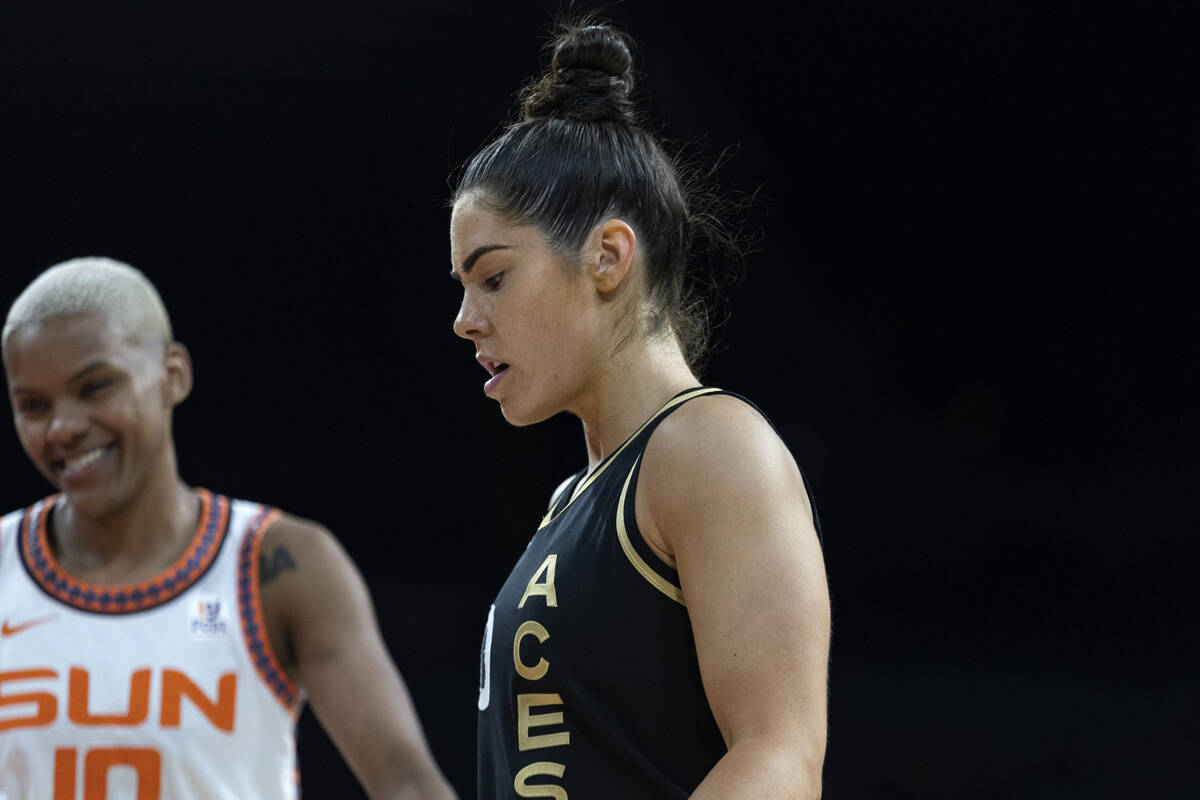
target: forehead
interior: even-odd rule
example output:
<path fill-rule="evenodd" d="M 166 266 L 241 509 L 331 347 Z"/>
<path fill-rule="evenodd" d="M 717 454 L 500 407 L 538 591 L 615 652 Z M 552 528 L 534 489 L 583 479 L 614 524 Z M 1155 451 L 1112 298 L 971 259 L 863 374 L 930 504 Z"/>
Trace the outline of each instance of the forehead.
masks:
<path fill-rule="evenodd" d="M 547 247 L 544 238 L 536 227 L 526 224 L 516 223 L 494 209 L 477 193 L 470 193 L 459 199 L 453 207 L 450 229 L 452 266 L 456 269 L 460 268 L 464 259 L 477 248 L 499 245 L 509 248 Z"/>
<path fill-rule="evenodd" d="M 457 247 L 479 240 L 493 238 L 505 232 L 512 225 L 506 225 L 501 216 L 481 202 L 476 195 L 472 194 L 459 199 L 455 204 L 452 211 L 450 229 L 452 251 Z"/>
<path fill-rule="evenodd" d="M 5 368 L 10 380 L 26 376 L 52 379 L 58 376 L 72 374 L 82 366 L 101 361 L 118 366 L 130 365 L 145 354 L 146 348 L 140 339 L 131 333 L 123 322 L 106 313 L 89 313 L 25 323 L 13 331 L 4 349 Z"/>
<path fill-rule="evenodd" d="M 496 224 L 500 222 L 500 216 L 481 197 L 478 192 L 472 192 L 459 198 L 453 205 L 451 219 L 451 234 L 462 233 L 470 229 Z"/>

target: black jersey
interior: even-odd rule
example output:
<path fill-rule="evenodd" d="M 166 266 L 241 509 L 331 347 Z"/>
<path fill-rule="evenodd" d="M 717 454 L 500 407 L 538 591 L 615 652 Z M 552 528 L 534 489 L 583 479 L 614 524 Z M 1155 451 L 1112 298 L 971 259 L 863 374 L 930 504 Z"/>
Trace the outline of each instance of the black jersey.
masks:
<path fill-rule="evenodd" d="M 581 471 L 555 501 L 497 596 L 489 614 L 482 651 L 478 725 L 478 798 L 552 798 L 556 800 L 631 800 L 687 797 L 727 751 L 701 684 L 694 640 L 678 576 L 645 543 L 635 521 L 634 496 L 641 457 L 656 426 L 684 401 L 722 390 L 702 386 L 676 395 L 587 476 Z"/>

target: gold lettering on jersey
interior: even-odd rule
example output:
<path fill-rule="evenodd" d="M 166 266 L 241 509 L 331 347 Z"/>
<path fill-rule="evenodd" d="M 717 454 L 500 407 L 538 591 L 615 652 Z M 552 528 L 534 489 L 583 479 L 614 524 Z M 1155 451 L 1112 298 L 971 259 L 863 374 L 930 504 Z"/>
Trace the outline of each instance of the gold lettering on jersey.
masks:
<path fill-rule="evenodd" d="M 543 677 L 549 670 L 549 663 L 543 658 L 539 658 L 536 664 L 530 666 L 523 663 L 520 657 L 520 648 L 522 639 L 526 636 L 535 636 L 539 643 L 544 643 L 550 635 L 543 625 L 533 620 L 527 620 L 518 628 L 514 637 L 513 648 L 513 657 L 515 669 L 520 676 L 528 680 L 537 680 Z"/>
<path fill-rule="evenodd" d="M 517 693 L 517 743 L 519 752 L 570 745 L 570 731 L 563 730 L 535 733 L 535 729 L 544 730 L 550 726 L 564 726 L 563 700 L 558 693 Z M 565 771 L 565 765 L 549 761 L 529 764 L 521 768 L 514 776 L 513 785 L 518 798 L 550 798 L 554 800 L 567 800 L 567 789 L 553 783 L 541 782 L 529 783 L 530 779 L 542 776 L 553 779 L 561 779 Z M 536 663 L 530 664 L 521 659 L 521 644 L 526 637 L 534 637 L 540 645 L 550 639 L 550 633 L 544 625 L 536 620 L 528 619 L 520 624 L 513 637 L 513 659 L 515 670 L 520 677 L 534 682 L 549 675 L 551 664 L 544 658 L 538 657 Z M 523 608 L 528 598 L 539 595 L 545 598 L 546 608 L 557 607 L 556 576 L 557 554 L 549 554 L 531 577 L 518 604 L 518 609 Z M 558 709 L 535 713 L 533 709 L 542 707 L 558 707 Z"/>
<path fill-rule="evenodd" d="M 518 738 L 518 747 L 519 751 L 569 745 L 570 731 L 542 734 L 530 734 L 532 728 L 563 724 L 564 717 L 562 711 L 537 714 L 531 713 L 531 708 L 554 705 L 562 706 L 561 697 L 556 693 L 523 693 L 517 695 L 518 714 L 517 718 Z"/>
<path fill-rule="evenodd" d="M 514 789 L 519 797 L 526 798 L 550 798 L 554 800 L 568 800 L 567 792 L 560 786 L 549 784 L 537 784 L 531 785 L 526 782 L 531 777 L 546 775 L 561 779 L 565 772 L 565 765 L 553 762 L 536 762 L 521 769 L 514 778 Z"/>
<path fill-rule="evenodd" d="M 126 708 L 115 713 L 96 713 L 91 709 L 90 676 L 86 668 L 70 667 L 64 686 L 59 672 L 48 667 L 10 671 L 0 670 L 0 730 L 43 727 L 60 719 L 62 706 L 66 705 L 66 716 L 72 723 L 83 726 L 110 726 L 133 727 L 147 723 L 151 718 L 150 709 L 152 700 L 157 699 L 159 710 L 158 721 L 162 728 L 180 727 L 184 696 L 218 730 L 233 732 L 237 689 L 237 674 L 231 671 L 218 676 L 215 700 L 183 672 L 168 668 L 161 670 L 161 697 L 152 698 L 152 669 L 144 668 L 132 672 L 129 679 L 129 699 Z M 15 692 L 21 682 L 36 681 L 37 691 Z"/>
<path fill-rule="evenodd" d="M 526 601 L 530 596 L 539 595 L 545 596 L 547 607 L 557 607 L 557 602 L 555 584 L 555 571 L 557 559 L 557 554 L 549 554 L 530 580 L 518 605 L 518 609 L 523 608 Z M 539 578 L 544 574 L 546 575 L 545 582 L 539 582 Z"/>
<path fill-rule="evenodd" d="M 125 713 L 103 714 L 92 714 L 88 707 L 90 674 L 83 668 L 72 667 L 70 671 L 69 688 L 68 716 L 71 721 L 79 725 L 97 726 L 102 725 L 112 725 L 135 726 L 145 721 L 148 715 L 149 704 L 151 669 L 139 669 L 130 676 L 129 708 Z"/>

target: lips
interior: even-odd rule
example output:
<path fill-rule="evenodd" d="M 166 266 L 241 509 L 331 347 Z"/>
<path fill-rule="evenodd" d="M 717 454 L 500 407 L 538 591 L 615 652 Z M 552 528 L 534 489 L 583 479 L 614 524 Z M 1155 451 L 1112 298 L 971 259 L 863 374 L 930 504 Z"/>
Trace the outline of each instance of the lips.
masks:
<path fill-rule="evenodd" d="M 71 456 L 51 461 L 51 467 L 61 478 L 67 480 L 84 475 L 111 454 L 115 449 L 117 443 L 113 442 L 79 451 Z"/>
<path fill-rule="evenodd" d="M 502 379 L 506 376 L 509 369 L 509 364 L 493 357 L 482 354 L 477 354 L 477 360 L 487 371 L 491 377 L 484 385 L 484 391 L 486 395 L 491 396 Z"/>
<path fill-rule="evenodd" d="M 493 377 L 508 368 L 508 364 L 506 363 L 482 354 L 478 354 L 477 360 Z"/>

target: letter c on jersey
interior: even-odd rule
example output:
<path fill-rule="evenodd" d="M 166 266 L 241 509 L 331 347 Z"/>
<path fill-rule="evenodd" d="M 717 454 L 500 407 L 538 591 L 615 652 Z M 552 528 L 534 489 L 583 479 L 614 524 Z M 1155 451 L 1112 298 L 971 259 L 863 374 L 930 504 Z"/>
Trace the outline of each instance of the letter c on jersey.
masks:
<path fill-rule="evenodd" d="M 540 658 L 533 666 L 526 665 L 521 659 L 520 650 L 522 639 L 526 636 L 535 636 L 539 643 L 543 643 L 551 636 L 544 626 L 534 620 L 527 620 L 520 625 L 515 634 L 513 644 L 513 657 L 515 669 L 521 677 L 531 681 L 541 679 L 549 671 L 549 664 L 544 658 Z"/>

